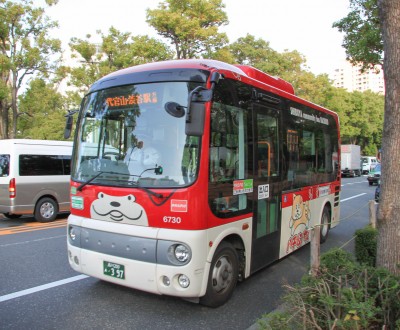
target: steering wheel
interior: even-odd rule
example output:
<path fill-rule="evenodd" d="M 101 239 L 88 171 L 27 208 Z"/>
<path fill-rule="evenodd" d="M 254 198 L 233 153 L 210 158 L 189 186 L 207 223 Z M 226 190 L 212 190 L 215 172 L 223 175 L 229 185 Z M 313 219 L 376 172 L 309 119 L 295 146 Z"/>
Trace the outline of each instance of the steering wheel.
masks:
<path fill-rule="evenodd" d="M 103 158 L 107 158 L 111 160 L 112 160 L 112 159 L 114 155 L 116 161 L 117 160 L 120 158 L 120 154 L 118 152 L 108 151 L 103 153 Z"/>

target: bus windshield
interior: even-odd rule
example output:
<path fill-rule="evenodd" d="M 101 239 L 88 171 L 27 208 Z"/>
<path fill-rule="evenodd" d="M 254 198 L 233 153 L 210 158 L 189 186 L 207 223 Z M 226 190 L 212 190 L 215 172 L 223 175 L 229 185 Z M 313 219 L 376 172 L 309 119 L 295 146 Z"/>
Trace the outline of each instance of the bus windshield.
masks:
<path fill-rule="evenodd" d="M 193 182 L 196 178 L 198 165 L 199 145 L 199 137 L 185 135 L 185 111 L 190 90 L 195 87 L 186 82 L 166 82 L 162 83 L 141 84 L 121 86 L 93 92 L 84 98 L 78 125 L 72 174 L 72 179 L 85 184 L 91 183 L 110 186 L 175 187 L 184 186 Z M 169 102 L 176 102 L 181 111 L 177 111 L 172 114 L 165 105 Z"/>

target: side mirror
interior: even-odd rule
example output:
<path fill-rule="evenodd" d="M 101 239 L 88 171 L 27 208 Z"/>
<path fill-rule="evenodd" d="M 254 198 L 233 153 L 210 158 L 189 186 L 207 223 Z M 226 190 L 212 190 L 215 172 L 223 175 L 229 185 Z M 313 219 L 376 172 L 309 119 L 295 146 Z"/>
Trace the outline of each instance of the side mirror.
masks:
<path fill-rule="evenodd" d="M 71 116 L 67 116 L 66 121 L 66 123 L 64 133 L 64 139 L 68 139 L 70 138 L 73 124 L 73 117 Z"/>
<path fill-rule="evenodd" d="M 64 116 L 66 117 L 66 123 L 64 131 L 64 139 L 66 139 L 70 138 L 73 125 L 73 115 L 80 110 L 68 110 L 68 114 Z"/>
<path fill-rule="evenodd" d="M 202 136 L 203 135 L 205 119 L 205 104 L 203 103 L 199 103 L 193 102 L 191 105 L 191 111 L 190 122 L 186 121 L 185 131 L 186 135 L 198 136 Z"/>
<path fill-rule="evenodd" d="M 197 87 L 190 92 L 188 98 L 188 104 L 186 114 L 186 124 L 185 131 L 186 135 L 202 136 L 204 130 L 205 116 L 205 102 L 208 102 L 212 100 L 214 90 L 215 86 L 223 76 L 219 73 L 215 71 L 211 75 L 210 79 L 211 85 L 210 89 L 200 86 Z"/>

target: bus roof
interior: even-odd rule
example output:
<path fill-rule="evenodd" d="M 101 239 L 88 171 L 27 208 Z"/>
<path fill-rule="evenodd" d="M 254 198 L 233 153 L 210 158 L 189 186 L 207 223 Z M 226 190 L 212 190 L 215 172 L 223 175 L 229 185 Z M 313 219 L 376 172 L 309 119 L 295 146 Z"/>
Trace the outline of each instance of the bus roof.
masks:
<path fill-rule="evenodd" d="M 280 78 L 272 76 L 253 67 L 245 65 L 233 65 L 216 60 L 206 59 L 181 59 L 149 63 L 139 65 L 116 71 L 102 78 L 93 84 L 88 93 L 107 88 L 125 85 L 153 82 L 178 81 L 195 81 L 201 83 L 206 82 L 210 72 L 217 71 L 230 76 L 239 80 L 246 79 L 251 80 L 255 84 L 263 85 L 267 89 L 287 98 L 318 109 L 338 117 L 335 112 L 297 96 L 295 94 L 293 86 L 288 82 Z"/>
<path fill-rule="evenodd" d="M 108 87 L 107 81 L 109 83 L 123 76 L 128 76 L 145 72 L 163 71 L 164 75 L 168 77 L 168 73 L 164 70 L 185 69 L 192 69 L 208 71 L 212 71 L 216 70 L 221 71 L 229 71 L 237 75 L 248 77 L 279 89 L 291 94 L 294 94 L 294 90 L 292 85 L 280 78 L 272 76 L 250 66 L 244 65 L 232 65 L 220 61 L 207 59 L 187 59 L 183 60 L 174 60 L 144 64 L 131 67 L 114 72 L 104 77 L 98 81 L 91 87 L 91 91 Z M 205 82 L 206 76 L 200 80 Z M 152 73 L 153 78 L 156 76 Z"/>

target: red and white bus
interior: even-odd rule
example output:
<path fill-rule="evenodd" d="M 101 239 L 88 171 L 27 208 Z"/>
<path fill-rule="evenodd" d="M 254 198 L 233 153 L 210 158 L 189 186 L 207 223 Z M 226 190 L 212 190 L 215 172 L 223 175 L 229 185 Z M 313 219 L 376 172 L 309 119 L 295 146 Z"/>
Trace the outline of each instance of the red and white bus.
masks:
<path fill-rule="evenodd" d="M 71 214 L 68 220 L 68 250 L 70 266 L 78 272 L 125 286 L 158 294 L 182 297 L 212 307 L 220 306 L 230 298 L 238 281 L 245 279 L 258 270 L 296 250 L 310 241 L 310 228 L 320 224 L 322 241 L 326 240 L 329 230 L 339 218 L 340 170 L 340 152 L 339 121 L 336 113 L 296 97 L 291 84 L 248 66 L 232 65 L 213 60 L 176 60 L 142 65 L 118 71 L 97 81 L 83 99 L 76 127 L 71 176 Z"/>

